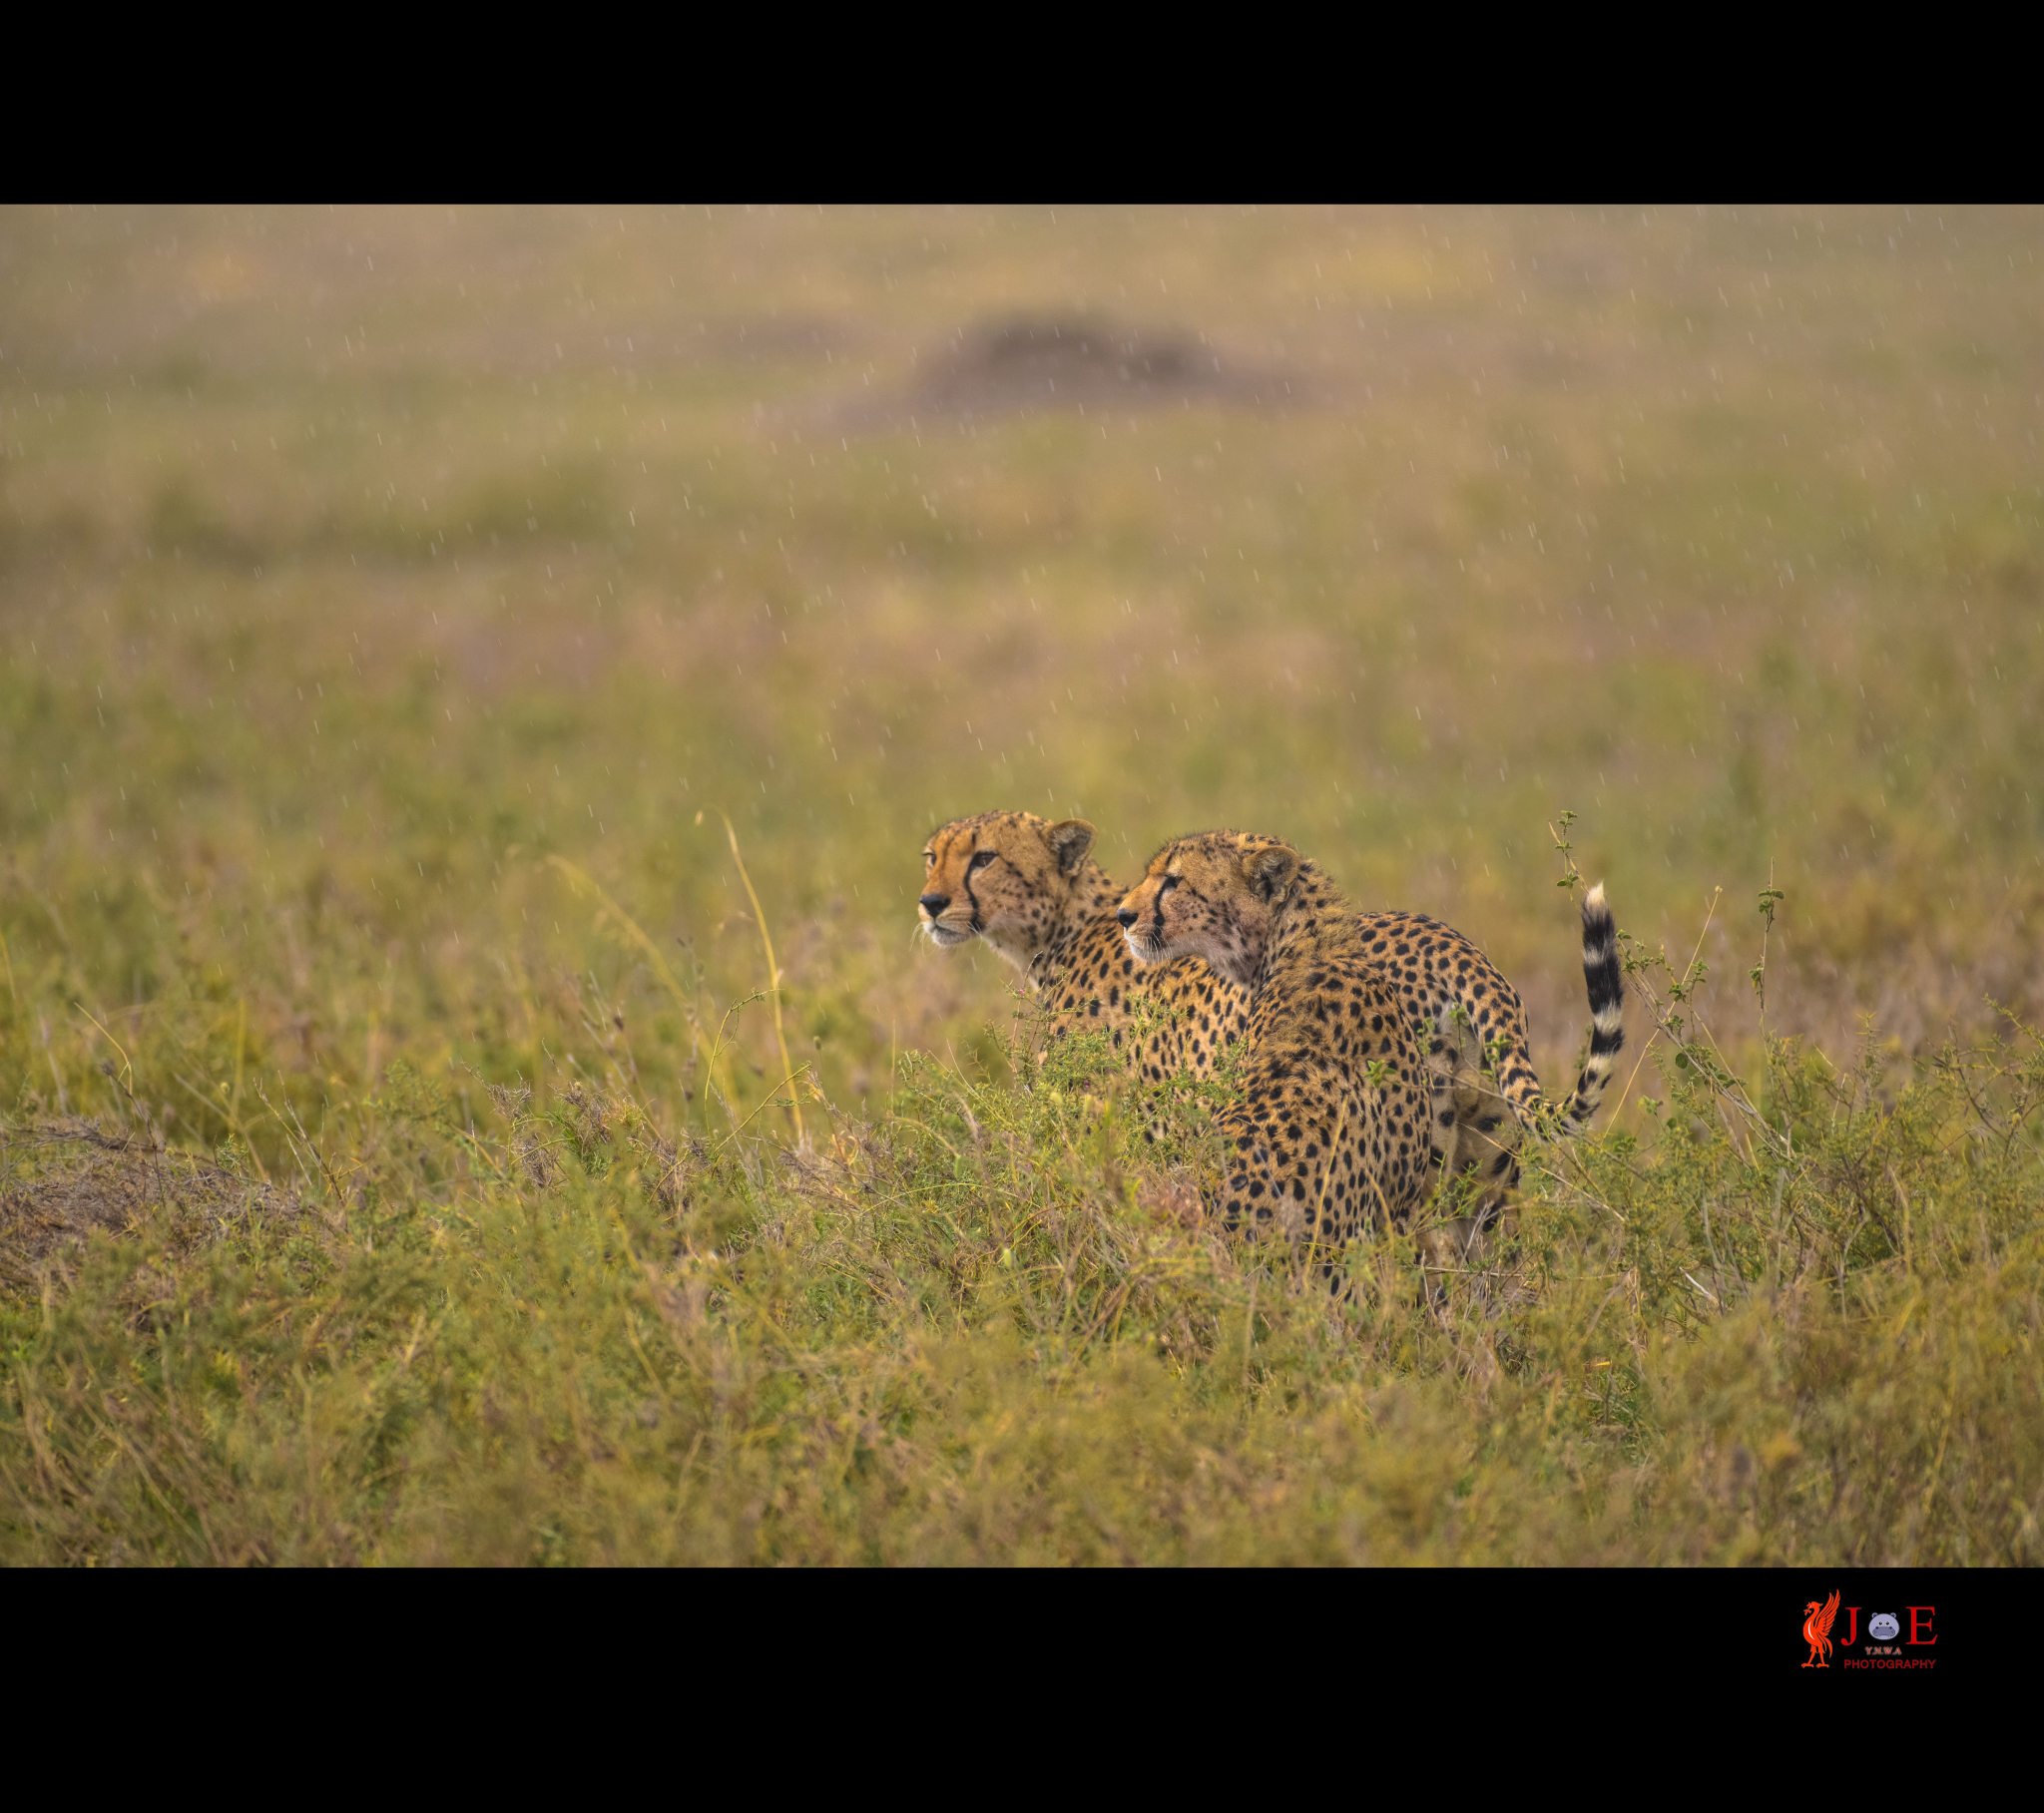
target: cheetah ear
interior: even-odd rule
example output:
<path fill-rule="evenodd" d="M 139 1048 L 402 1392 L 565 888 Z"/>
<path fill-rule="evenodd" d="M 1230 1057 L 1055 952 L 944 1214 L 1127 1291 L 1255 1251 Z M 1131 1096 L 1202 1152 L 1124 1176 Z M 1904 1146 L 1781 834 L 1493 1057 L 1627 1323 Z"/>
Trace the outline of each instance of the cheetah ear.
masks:
<path fill-rule="evenodd" d="M 1061 872 L 1069 876 L 1076 875 L 1090 852 L 1096 838 L 1096 827 L 1090 822 L 1077 817 L 1051 825 L 1046 835 Z"/>
<path fill-rule="evenodd" d="M 1296 851 L 1285 845 L 1280 844 L 1262 848 L 1246 855 L 1243 861 L 1243 873 L 1252 890 L 1266 902 L 1274 901 L 1284 892 L 1297 872 L 1300 860 Z"/>

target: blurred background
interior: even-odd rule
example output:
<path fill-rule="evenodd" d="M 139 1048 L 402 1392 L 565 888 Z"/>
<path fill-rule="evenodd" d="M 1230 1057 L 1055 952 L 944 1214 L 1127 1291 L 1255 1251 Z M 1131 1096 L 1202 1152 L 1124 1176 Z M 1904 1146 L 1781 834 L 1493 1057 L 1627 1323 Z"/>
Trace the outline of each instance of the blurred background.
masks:
<path fill-rule="evenodd" d="M 936 954 L 913 932 L 922 840 L 938 822 L 995 806 L 1091 817 L 1119 879 L 1170 834 L 1226 823 L 1289 836 L 1364 903 L 1432 912 L 1480 941 L 1528 1000 L 1542 1075 L 1561 1084 L 1586 1031 L 1575 922 L 1548 826 L 1573 809 L 1577 857 L 1636 936 L 1712 966 L 1703 1009 L 1729 1050 L 1752 1054 L 1762 886 L 1787 890 L 1770 950 L 1768 1025 L 1844 1055 L 1863 1032 L 1904 1050 L 2040 1008 L 2042 584 L 2038 211 L 837 211 L 680 207 L 647 211 L 21 210 L 0 215 L 0 813 L 8 1100 L 17 1109 L 107 1110 L 111 1045 L 212 1138 L 259 1072 L 309 1116 L 348 1113 L 398 1057 L 463 1082 L 610 1074 L 687 1120 L 702 1112 L 700 1040 L 767 979 L 759 928 L 718 813 L 728 813 L 781 964 L 785 1040 L 841 1108 L 875 1103 L 901 1050 L 988 1063 L 1013 976 L 986 953 Z M 758 1004 L 732 1017 L 741 1108 L 779 1078 L 771 1024 Z"/>

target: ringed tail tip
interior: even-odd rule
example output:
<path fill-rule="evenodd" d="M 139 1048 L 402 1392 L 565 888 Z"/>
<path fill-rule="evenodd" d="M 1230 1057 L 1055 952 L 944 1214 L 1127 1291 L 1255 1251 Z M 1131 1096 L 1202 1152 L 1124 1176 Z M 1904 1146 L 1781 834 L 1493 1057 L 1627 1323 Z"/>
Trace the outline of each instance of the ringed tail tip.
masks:
<path fill-rule="evenodd" d="M 1595 1115 L 1613 1075 L 1617 1057 L 1624 1047 L 1624 978 L 1615 924 L 1601 881 L 1587 891 L 1582 904 L 1584 974 L 1592 1020 L 1589 1052 L 1574 1092 L 1563 1110 L 1569 1132 L 1583 1129 Z"/>

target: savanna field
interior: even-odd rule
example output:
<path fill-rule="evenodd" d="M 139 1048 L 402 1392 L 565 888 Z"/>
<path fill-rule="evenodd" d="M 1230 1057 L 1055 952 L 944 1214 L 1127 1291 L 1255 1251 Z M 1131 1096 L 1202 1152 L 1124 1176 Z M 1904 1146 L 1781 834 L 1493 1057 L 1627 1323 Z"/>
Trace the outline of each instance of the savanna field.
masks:
<path fill-rule="evenodd" d="M 7 1564 L 1287 1563 L 2025 1565 L 2044 1560 L 2044 279 L 2039 212 L 171 211 L 74 208 L 0 213 L 0 1553 Z M 1299 1255 L 1232 1240 L 1200 1210 L 1217 1155 L 1200 1090 L 1134 1086 L 1083 1041 L 1046 1042 L 990 950 L 934 951 L 914 926 L 924 838 L 942 821 L 998 806 L 1090 819 L 1120 881 L 1169 835 L 1226 824 L 1287 836 L 1362 905 L 1430 912 L 1478 941 L 1523 995 L 1548 1092 L 1566 1091 L 1588 1035 L 1574 882 L 1605 881 L 1633 968 L 1620 1077 L 1586 1139 L 1530 1146 L 1517 1236 L 1426 1306 L 1409 1228 L 1346 1250 L 1336 1299 Z"/>

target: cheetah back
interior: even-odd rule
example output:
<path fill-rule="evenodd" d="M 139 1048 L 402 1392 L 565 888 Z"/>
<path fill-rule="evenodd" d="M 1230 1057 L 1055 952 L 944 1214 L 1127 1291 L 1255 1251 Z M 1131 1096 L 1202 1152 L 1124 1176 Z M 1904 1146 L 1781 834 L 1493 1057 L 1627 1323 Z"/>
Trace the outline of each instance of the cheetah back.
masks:
<path fill-rule="evenodd" d="M 1398 1000 L 1379 969 L 1358 952 L 1308 946 L 1280 967 L 1261 989 L 1251 1019 L 1251 1053 L 1240 1076 L 1240 1096 L 1217 1119 L 1231 1149 L 1218 1207 L 1228 1223 L 1252 1234 L 1270 1228 L 1325 1246 L 1338 1244 L 1389 1221 L 1402 1227 L 1434 1186 L 1439 1151 L 1430 1078 Z"/>
<path fill-rule="evenodd" d="M 1479 1049 L 1482 1068 L 1494 1076 L 1498 1094 L 1519 1114 L 1530 1117 L 1540 1101 L 1540 1087 L 1529 1058 L 1529 1032 L 1524 1008 L 1514 989 L 1469 938 L 1428 915 L 1399 912 L 1366 912 L 1355 915 L 1367 956 L 1379 967 L 1415 1028 L 1439 1028 L 1449 1010 L 1459 1007 Z"/>

